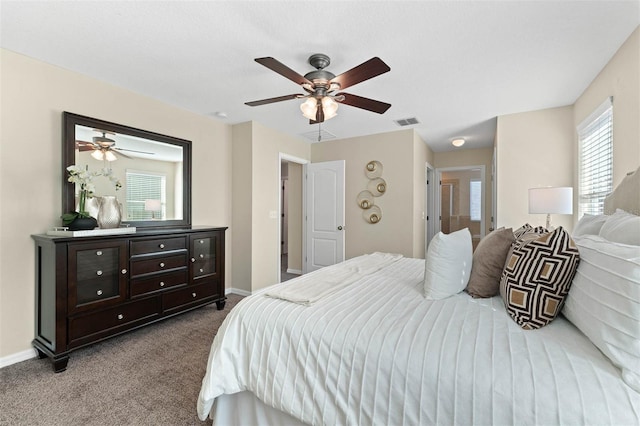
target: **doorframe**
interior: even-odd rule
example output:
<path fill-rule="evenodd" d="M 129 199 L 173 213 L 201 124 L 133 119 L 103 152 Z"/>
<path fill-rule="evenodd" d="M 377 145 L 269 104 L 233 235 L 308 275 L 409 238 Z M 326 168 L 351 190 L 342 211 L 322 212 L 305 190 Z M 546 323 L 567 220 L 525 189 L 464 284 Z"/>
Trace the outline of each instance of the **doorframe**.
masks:
<path fill-rule="evenodd" d="M 285 161 L 305 165 L 311 161 L 282 152 L 278 152 L 278 178 L 277 182 L 278 192 L 278 210 L 279 214 L 277 219 L 277 228 L 278 234 L 277 242 L 278 242 L 276 251 L 277 255 L 277 283 L 281 283 L 281 271 L 282 267 L 281 260 L 281 253 L 282 217 L 282 193 L 281 189 L 282 175 L 282 162 Z M 304 183 L 305 176 L 303 172 L 302 193 L 302 209 L 303 219 L 306 215 L 306 189 Z M 306 227 L 303 226 L 302 235 L 302 258 L 304 259 L 306 255 Z"/>
<path fill-rule="evenodd" d="M 438 223 L 436 229 L 439 233 L 441 229 L 441 198 L 440 183 L 442 180 L 442 172 L 455 171 L 459 171 L 475 169 L 480 169 L 481 181 L 481 209 L 480 238 L 485 237 L 486 215 L 486 169 L 485 165 L 471 165 L 467 166 L 435 168 L 437 182 L 435 194 L 435 210 L 438 216 Z"/>
<path fill-rule="evenodd" d="M 426 162 L 425 165 L 425 200 L 426 204 L 424 220 L 425 220 L 425 259 L 428 248 L 428 244 L 436 233 L 435 228 L 436 215 L 435 204 L 435 184 L 436 180 L 435 169 L 430 163 Z"/>

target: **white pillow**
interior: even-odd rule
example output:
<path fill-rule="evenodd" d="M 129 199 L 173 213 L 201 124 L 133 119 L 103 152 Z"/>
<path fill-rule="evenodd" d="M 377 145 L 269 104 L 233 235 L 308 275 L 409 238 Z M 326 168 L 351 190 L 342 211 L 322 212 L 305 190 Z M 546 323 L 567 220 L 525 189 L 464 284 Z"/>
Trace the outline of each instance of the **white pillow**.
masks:
<path fill-rule="evenodd" d="M 610 241 L 625 244 L 636 245 L 640 245 L 640 216 L 637 216 L 620 209 L 617 209 L 615 213 L 609 216 L 600 230 L 600 236 Z"/>
<path fill-rule="evenodd" d="M 572 233 L 572 237 L 575 237 L 585 235 L 598 235 L 603 225 L 609 216 L 603 214 L 601 215 L 596 215 L 584 214 L 582 218 L 578 222 Z"/>
<path fill-rule="evenodd" d="M 466 288 L 472 267 L 472 239 L 468 228 L 448 234 L 440 232 L 434 236 L 429 244 L 425 265 L 424 294 L 425 298 L 433 300 L 442 299 L 458 293 Z"/>
<path fill-rule="evenodd" d="M 613 363 L 622 370 L 622 379 L 631 387 L 640 393 L 640 247 L 610 242 L 599 236 L 589 235 L 573 239 L 579 249 L 581 259 L 563 309 L 563 314 L 595 344 Z"/>

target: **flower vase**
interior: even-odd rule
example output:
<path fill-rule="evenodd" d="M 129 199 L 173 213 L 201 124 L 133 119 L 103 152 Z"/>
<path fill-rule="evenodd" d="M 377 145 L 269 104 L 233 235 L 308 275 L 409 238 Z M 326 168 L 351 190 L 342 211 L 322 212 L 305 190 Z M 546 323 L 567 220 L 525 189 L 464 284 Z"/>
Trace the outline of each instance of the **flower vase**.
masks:
<path fill-rule="evenodd" d="M 117 228 L 120 226 L 122 215 L 120 204 L 115 196 L 103 196 L 99 198 L 99 207 L 97 219 L 97 223 L 101 229 L 106 229 Z"/>

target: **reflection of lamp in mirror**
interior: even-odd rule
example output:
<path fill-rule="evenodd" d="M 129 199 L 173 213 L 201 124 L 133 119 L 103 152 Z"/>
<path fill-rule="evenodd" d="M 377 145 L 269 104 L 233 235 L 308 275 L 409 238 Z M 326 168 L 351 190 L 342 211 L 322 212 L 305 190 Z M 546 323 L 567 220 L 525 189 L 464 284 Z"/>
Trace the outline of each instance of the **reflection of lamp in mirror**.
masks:
<path fill-rule="evenodd" d="M 381 210 L 379 206 L 374 205 L 369 209 L 363 211 L 363 217 L 366 222 L 373 224 L 380 222 L 382 215 Z"/>
<path fill-rule="evenodd" d="M 117 158 L 115 154 L 109 150 L 104 151 L 102 150 L 94 150 L 91 154 L 91 156 L 97 160 L 102 161 L 102 160 L 113 161 L 117 160 Z"/>
<path fill-rule="evenodd" d="M 363 209 L 368 209 L 372 207 L 374 205 L 373 196 L 370 191 L 366 190 L 364 190 L 359 193 L 357 197 L 357 202 L 359 207 Z"/>
<path fill-rule="evenodd" d="M 151 211 L 152 215 L 152 219 L 161 219 L 155 217 L 155 213 L 157 212 L 161 212 L 161 201 L 156 199 L 148 199 L 146 200 L 145 201 L 145 211 Z"/>

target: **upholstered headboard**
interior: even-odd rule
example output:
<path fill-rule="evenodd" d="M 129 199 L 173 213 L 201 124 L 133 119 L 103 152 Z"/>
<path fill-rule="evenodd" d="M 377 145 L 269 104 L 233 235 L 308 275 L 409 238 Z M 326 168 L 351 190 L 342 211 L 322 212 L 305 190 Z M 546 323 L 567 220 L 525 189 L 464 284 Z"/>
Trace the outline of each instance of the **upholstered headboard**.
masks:
<path fill-rule="evenodd" d="M 636 215 L 640 215 L 640 166 L 636 171 L 628 173 L 618 186 L 604 199 L 604 213 L 608 215 L 615 213 L 616 209 L 621 209 Z"/>

